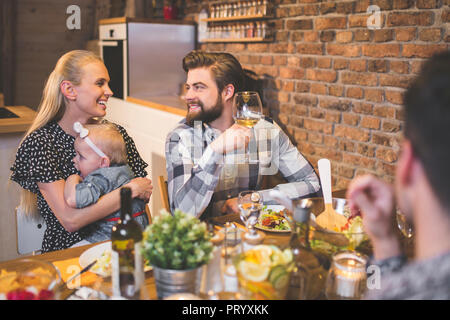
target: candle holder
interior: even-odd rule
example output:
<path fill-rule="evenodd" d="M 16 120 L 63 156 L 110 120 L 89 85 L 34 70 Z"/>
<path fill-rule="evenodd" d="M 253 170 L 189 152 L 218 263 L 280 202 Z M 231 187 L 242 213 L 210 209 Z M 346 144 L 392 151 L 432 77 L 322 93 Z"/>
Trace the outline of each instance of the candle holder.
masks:
<path fill-rule="evenodd" d="M 326 295 L 329 300 L 356 300 L 361 299 L 366 289 L 367 276 L 366 271 L 366 265 L 368 260 L 367 256 L 354 251 L 343 251 L 333 255 L 333 261 L 327 277 L 326 286 Z"/>

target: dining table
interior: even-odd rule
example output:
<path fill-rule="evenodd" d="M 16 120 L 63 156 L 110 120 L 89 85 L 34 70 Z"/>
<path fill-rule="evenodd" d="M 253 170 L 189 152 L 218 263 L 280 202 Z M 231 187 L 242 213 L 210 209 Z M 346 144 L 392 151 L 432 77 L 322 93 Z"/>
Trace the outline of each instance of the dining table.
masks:
<path fill-rule="evenodd" d="M 99 243 L 91 243 L 93 244 L 84 245 L 40 254 L 25 256 L 16 259 L 0 262 L 0 270 L 5 269 L 13 270 L 20 265 L 22 259 L 28 259 L 44 261 L 51 263 L 58 268 L 63 281 L 67 281 L 73 275 L 82 270 L 82 267 L 79 262 L 79 257 L 90 248 L 99 245 Z M 145 271 L 145 279 L 143 287 L 141 290 L 141 299 L 145 299 L 154 300 L 158 299 L 156 289 L 155 281 L 152 270 Z M 110 284 L 111 278 L 101 279 L 101 276 L 89 271 L 80 274 L 81 280 L 81 286 L 92 287 L 100 280 Z M 267 233 L 263 243 L 282 245 L 288 243 L 289 239 L 289 234 L 284 233 L 280 234 L 271 234 Z M 220 224 L 223 222 L 235 222 L 237 225 L 239 215 L 233 214 L 229 214 L 220 217 L 218 220 Z M 68 283 L 69 287 L 65 285 L 58 298 L 65 299 L 71 295 L 75 289 L 70 287 L 70 283 Z M 245 227 L 239 224 L 239 227 L 244 229 Z M 221 227 L 216 227 L 217 231 Z"/>
<path fill-rule="evenodd" d="M 21 259 L 26 258 L 49 262 L 56 266 L 60 272 L 61 277 L 64 282 L 83 268 L 79 263 L 79 257 L 87 250 L 99 244 L 100 243 L 94 243 L 86 245 L 45 253 L 23 257 L 7 261 L 0 262 L 0 270 L 8 268 L 14 270 L 15 266 L 19 265 Z M 141 299 L 157 300 L 156 285 L 152 270 L 145 271 L 145 279 L 143 287 L 141 291 Z M 278 246 L 283 247 L 289 244 L 291 233 L 279 233 L 260 231 L 265 234 L 263 244 L 274 244 Z M 239 214 L 233 213 L 214 218 L 217 223 L 216 230 L 220 229 L 217 225 L 225 225 L 227 221 L 241 228 L 246 229 L 240 219 Z M 99 281 L 111 282 L 111 277 L 105 279 L 93 272 L 87 271 L 81 275 L 81 286 L 91 286 Z M 69 287 L 66 285 L 60 296 L 63 300 L 74 292 L 75 288 L 70 288 L 70 283 L 68 283 Z M 333 192 L 333 197 L 345 198 L 345 190 Z"/>

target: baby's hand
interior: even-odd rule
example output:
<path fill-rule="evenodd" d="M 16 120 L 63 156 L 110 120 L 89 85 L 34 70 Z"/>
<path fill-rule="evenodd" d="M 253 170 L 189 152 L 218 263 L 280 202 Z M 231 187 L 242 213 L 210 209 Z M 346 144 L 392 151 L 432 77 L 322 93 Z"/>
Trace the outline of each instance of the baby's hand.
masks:
<path fill-rule="evenodd" d="M 74 175 L 70 175 L 66 180 L 66 183 L 72 183 L 77 184 L 83 181 L 82 177 L 81 176 L 77 174 L 72 174 Z"/>

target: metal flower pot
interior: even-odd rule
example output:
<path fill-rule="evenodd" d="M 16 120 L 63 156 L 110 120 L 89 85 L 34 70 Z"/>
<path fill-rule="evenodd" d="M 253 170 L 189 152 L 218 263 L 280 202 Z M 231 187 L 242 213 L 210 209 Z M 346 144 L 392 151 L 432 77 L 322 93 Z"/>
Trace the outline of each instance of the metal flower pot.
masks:
<path fill-rule="evenodd" d="M 164 298 L 177 293 L 187 293 L 198 294 L 200 285 L 202 266 L 193 269 L 185 270 L 178 270 L 164 269 L 153 266 L 153 273 L 155 280 L 157 292 L 158 299 L 164 299 Z"/>

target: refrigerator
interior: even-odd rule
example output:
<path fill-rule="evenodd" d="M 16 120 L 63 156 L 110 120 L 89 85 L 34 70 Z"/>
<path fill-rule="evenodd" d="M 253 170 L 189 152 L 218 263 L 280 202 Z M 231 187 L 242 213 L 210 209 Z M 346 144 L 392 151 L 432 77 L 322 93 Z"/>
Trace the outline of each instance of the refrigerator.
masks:
<path fill-rule="evenodd" d="M 116 98 L 125 99 L 130 97 L 147 100 L 153 97 L 168 96 L 179 96 L 181 86 L 185 83 L 186 76 L 182 66 L 182 60 L 185 55 L 196 48 L 196 26 L 194 22 L 174 21 L 122 18 L 101 20 L 99 28 L 100 46 L 100 53 L 110 74 L 110 86 Z"/>

